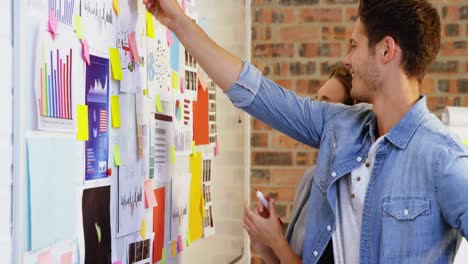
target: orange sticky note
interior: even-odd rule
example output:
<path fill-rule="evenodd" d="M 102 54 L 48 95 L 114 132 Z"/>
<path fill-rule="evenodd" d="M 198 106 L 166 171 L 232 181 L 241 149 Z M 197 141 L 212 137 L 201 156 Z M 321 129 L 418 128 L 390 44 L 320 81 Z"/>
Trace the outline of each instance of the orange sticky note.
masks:
<path fill-rule="evenodd" d="M 117 95 L 112 95 L 111 98 L 111 105 L 112 123 L 112 127 L 115 128 L 120 128 L 120 103 L 119 96 Z"/>
<path fill-rule="evenodd" d="M 72 264 L 72 252 L 68 252 L 61 255 L 61 262 L 59 263 L 64 264 Z"/>
<path fill-rule="evenodd" d="M 52 39 L 55 39 L 57 31 L 58 25 L 58 23 L 55 14 L 54 10 L 51 9 L 49 13 L 49 22 L 48 20 L 49 32 L 51 33 Z"/>
<path fill-rule="evenodd" d="M 119 0 L 113 0 L 113 8 L 117 16 L 120 15 L 120 9 Z"/>
<path fill-rule="evenodd" d="M 81 44 L 82 42 L 82 54 L 83 58 L 87 64 L 88 65 L 90 65 L 90 56 L 89 51 L 90 47 L 86 40 L 86 39 L 83 38 Z"/>
<path fill-rule="evenodd" d="M 137 62 L 139 59 L 138 47 L 137 46 L 135 32 L 131 32 L 128 36 L 129 46 L 130 44 L 131 57 L 133 62 Z"/>
<path fill-rule="evenodd" d="M 86 141 L 89 139 L 88 118 L 88 106 L 79 104 L 77 106 L 77 126 L 78 124 L 77 133 L 77 140 L 82 141 Z"/>
<path fill-rule="evenodd" d="M 153 191 L 152 182 L 151 180 L 146 180 L 144 185 L 145 189 L 145 193 L 147 204 L 146 208 L 152 208 L 156 206 L 157 206 L 157 201 Z"/>
<path fill-rule="evenodd" d="M 147 32 L 147 36 L 150 38 L 154 38 L 155 36 L 154 24 L 153 20 L 153 16 L 148 12 L 146 12 L 146 20 Z"/>
<path fill-rule="evenodd" d="M 38 255 L 38 260 L 37 258 L 38 264 L 54 264 L 54 260 L 52 255 L 50 251 L 51 250 L 46 250 L 48 251 L 42 252 L 42 253 Z"/>
<path fill-rule="evenodd" d="M 201 68 L 198 68 L 198 74 L 197 72 L 198 81 L 198 85 L 202 87 L 203 90 L 206 90 L 207 88 L 207 82 L 204 75 L 203 70 L 202 72 Z"/>
<path fill-rule="evenodd" d="M 111 62 L 112 74 L 114 80 L 122 80 L 123 78 L 121 63 L 120 54 L 118 49 L 116 48 L 110 48 L 109 50 L 110 58 Z"/>
<path fill-rule="evenodd" d="M 176 241 L 172 241 L 171 246 L 171 256 L 174 257 L 177 255 L 177 248 Z"/>

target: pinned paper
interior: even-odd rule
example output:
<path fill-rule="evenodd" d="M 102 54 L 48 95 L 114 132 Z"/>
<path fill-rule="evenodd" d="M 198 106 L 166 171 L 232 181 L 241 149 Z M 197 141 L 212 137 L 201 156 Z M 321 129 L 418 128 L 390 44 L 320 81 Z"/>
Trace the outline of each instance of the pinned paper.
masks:
<path fill-rule="evenodd" d="M 162 248 L 162 249 L 161 264 L 165 264 L 166 262 L 166 253 L 165 248 Z"/>
<path fill-rule="evenodd" d="M 82 23 L 81 16 L 77 15 L 75 15 L 74 18 L 74 26 L 76 34 L 79 39 L 83 39 L 84 37 L 83 31 L 82 28 Z"/>
<path fill-rule="evenodd" d="M 130 47 L 131 55 L 133 62 L 137 62 L 139 59 L 138 47 L 137 46 L 135 32 L 132 32 L 128 35 L 128 39 Z"/>
<path fill-rule="evenodd" d="M 192 176 L 190 184 L 189 205 L 189 219 L 190 240 L 194 241 L 201 238 L 203 234 L 202 199 L 203 199 L 202 188 L 203 162 L 203 157 L 201 152 L 197 152 L 190 156 L 190 172 Z"/>
<path fill-rule="evenodd" d="M 463 139 L 462 142 L 463 144 L 468 146 L 468 139 Z"/>
<path fill-rule="evenodd" d="M 119 0 L 113 0 L 113 8 L 117 16 L 120 15 L 120 9 Z"/>
<path fill-rule="evenodd" d="M 219 155 L 220 151 L 219 149 L 219 145 L 217 141 L 215 143 L 214 154 L 215 156 Z"/>
<path fill-rule="evenodd" d="M 177 255 L 177 248 L 176 241 L 172 241 L 171 246 L 171 256 L 174 257 Z"/>
<path fill-rule="evenodd" d="M 109 52 L 111 61 L 112 75 L 114 80 L 121 80 L 123 79 L 121 63 L 120 54 L 118 49 L 116 48 L 110 48 Z"/>
<path fill-rule="evenodd" d="M 89 139 L 88 118 L 88 106 L 86 105 L 78 104 L 77 107 L 77 121 L 78 125 L 77 134 L 77 140 L 83 141 L 87 141 Z"/>
<path fill-rule="evenodd" d="M 171 76 L 171 85 L 173 89 L 178 90 L 180 89 L 180 77 L 178 72 L 174 71 L 172 71 Z"/>
<path fill-rule="evenodd" d="M 175 163 L 176 162 L 175 147 L 173 144 L 171 147 L 170 153 L 170 157 L 171 163 Z"/>
<path fill-rule="evenodd" d="M 155 197 L 152 185 L 152 181 L 150 180 L 146 180 L 144 185 L 147 204 L 146 208 L 152 208 L 158 205 L 157 202 L 156 197 Z"/>
<path fill-rule="evenodd" d="M 72 264 L 72 258 L 73 256 L 71 251 L 66 253 L 65 253 L 61 255 L 61 259 L 60 264 Z"/>
<path fill-rule="evenodd" d="M 155 36 L 154 24 L 153 19 L 153 15 L 148 12 L 146 12 L 146 20 L 147 32 L 147 36 L 150 38 L 154 38 Z"/>
<path fill-rule="evenodd" d="M 38 264 L 54 264 L 54 260 L 52 255 L 50 251 L 51 250 L 48 250 L 38 255 Z"/>
<path fill-rule="evenodd" d="M 198 85 L 202 87 L 203 90 L 206 90 L 207 88 L 207 82 L 204 75 L 203 70 L 202 72 L 201 68 L 198 68 L 198 74 L 197 72 L 198 80 Z"/>
<path fill-rule="evenodd" d="M 83 58 L 89 67 L 90 63 L 90 56 L 89 51 L 90 47 L 87 41 L 83 37 L 81 44 L 82 42 L 82 54 Z"/>
<path fill-rule="evenodd" d="M 178 236 L 177 245 L 177 249 L 179 253 L 183 251 L 183 244 L 181 235 Z"/>
<path fill-rule="evenodd" d="M 49 15 L 49 22 L 48 20 L 49 32 L 51 33 L 52 39 L 55 39 L 57 32 L 58 25 L 54 10 L 50 10 Z"/>
<path fill-rule="evenodd" d="M 184 94 L 185 92 L 185 80 L 182 76 L 180 79 L 180 90 L 181 94 Z"/>
<path fill-rule="evenodd" d="M 120 147 L 118 144 L 114 144 L 113 151 L 113 157 L 115 166 L 121 166 L 122 164 L 121 156 Z"/>
<path fill-rule="evenodd" d="M 171 47 L 174 42 L 174 41 L 171 31 L 168 29 L 167 28 L 166 35 L 169 48 L 170 47 Z"/>
<path fill-rule="evenodd" d="M 115 128 L 120 128 L 120 119 L 121 121 L 120 114 L 120 103 L 119 96 L 117 95 L 112 95 L 111 97 L 111 101 L 112 127 Z"/>
<path fill-rule="evenodd" d="M 156 95 L 155 99 L 156 109 L 157 112 L 160 113 L 164 111 L 163 108 L 163 106 L 161 102 L 160 95 Z"/>
<path fill-rule="evenodd" d="M 142 219 L 141 227 L 140 232 L 140 234 L 143 240 L 147 239 L 146 238 L 146 223 L 144 219 Z"/>

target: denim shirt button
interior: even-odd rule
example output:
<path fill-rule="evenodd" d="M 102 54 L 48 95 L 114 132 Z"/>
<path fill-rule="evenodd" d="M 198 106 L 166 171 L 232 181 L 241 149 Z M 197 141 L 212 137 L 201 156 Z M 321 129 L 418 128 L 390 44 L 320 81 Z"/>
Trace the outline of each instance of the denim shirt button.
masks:
<path fill-rule="evenodd" d="M 408 215 L 409 211 L 406 209 L 403 211 L 404 215 Z"/>
<path fill-rule="evenodd" d="M 317 253 L 319 252 L 315 251 L 313 252 L 314 256 L 317 256 L 319 254 Z"/>
<path fill-rule="evenodd" d="M 332 172 L 331 176 L 334 177 L 338 176 L 337 175 L 336 172 Z"/>
<path fill-rule="evenodd" d="M 329 224 L 327 227 L 328 232 L 329 231 L 331 231 L 331 226 Z"/>
<path fill-rule="evenodd" d="M 359 157 L 357 157 L 357 161 L 360 162 L 362 161 L 362 159 L 359 155 Z"/>

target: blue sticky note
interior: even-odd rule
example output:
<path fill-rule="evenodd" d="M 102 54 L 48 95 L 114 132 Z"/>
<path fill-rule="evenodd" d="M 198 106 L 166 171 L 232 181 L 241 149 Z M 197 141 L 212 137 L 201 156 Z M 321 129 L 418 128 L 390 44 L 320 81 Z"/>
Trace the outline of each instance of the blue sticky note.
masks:
<path fill-rule="evenodd" d="M 27 152 L 29 192 L 29 207 L 30 207 L 28 223 L 30 228 L 31 250 L 35 250 L 40 248 L 44 248 L 57 241 L 69 240 L 73 240 L 76 234 L 75 230 L 77 215 L 77 196 L 82 178 L 80 174 L 81 168 L 80 160 L 77 156 L 80 149 L 80 142 L 76 141 L 73 135 L 69 136 L 54 136 L 34 134 L 27 137 Z"/>
<path fill-rule="evenodd" d="M 173 43 L 170 48 L 170 52 L 171 68 L 177 72 L 179 71 L 180 52 L 180 42 L 176 36 L 171 32 L 173 39 Z"/>

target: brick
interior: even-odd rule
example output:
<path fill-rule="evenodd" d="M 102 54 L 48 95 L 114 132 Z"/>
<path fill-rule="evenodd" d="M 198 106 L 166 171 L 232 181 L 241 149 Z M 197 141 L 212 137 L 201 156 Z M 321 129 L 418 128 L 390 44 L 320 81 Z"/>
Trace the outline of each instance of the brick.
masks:
<path fill-rule="evenodd" d="M 279 29 L 279 40 L 290 42 L 297 41 L 309 41 L 316 40 L 318 37 L 318 29 L 316 26 L 306 25 L 296 25 L 292 26 L 285 26 Z"/>
<path fill-rule="evenodd" d="M 270 9 L 256 9 L 254 15 L 254 23 L 262 23 L 269 24 L 273 22 L 273 11 Z"/>
<path fill-rule="evenodd" d="M 421 93 L 427 95 L 425 94 L 429 94 L 434 93 L 435 89 L 435 84 L 434 80 L 426 77 L 422 82 L 421 85 Z"/>
<path fill-rule="evenodd" d="M 251 184 L 261 185 L 262 184 L 268 184 L 270 181 L 270 170 L 266 169 L 251 169 L 250 174 L 251 178 L 250 179 Z"/>
<path fill-rule="evenodd" d="M 436 61 L 430 66 L 429 71 L 429 72 L 434 73 L 454 73 L 458 72 L 458 61 L 452 61 Z"/>
<path fill-rule="evenodd" d="M 331 73 L 332 69 L 338 64 L 341 62 L 324 62 L 320 64 L 320 74 L 322 75 L 326 75 L 328 77 Z"/>
<path fill-rule="evenodd" d="M 456 96 L 458 97 L 451 98 L 451 102 L 450 105 L 453 106 L 457 106 L 457 107 L 461 106 L 461 98 L 460 96 Z"/>
<path fill-rule="evenodd" d="M 438 83 L 438 90 L 441 92 L 445 93 L 449 92 L 450 84 L 449 80 L 439 80 Z"/>
<path fill-rule="evenodd" d="M 462 6 L 452 5 L 448 5 L 450 6 L 445 6 L 442 8 L 442 12 L 441 14 L 442 20 L 446 21 L 450 21 L 463 20 L 468 19 L 468 5 Z"/>
<path fill-rule="evenodd" d="M 354 7 L 348 7 L 350 8 L 346 8 L 345 13 L 345 22 L 355 22 L 357 20 L 358 14 L 358 8 Z"/>
<path fill-rule="evenodd" d="M 301 80 L 297 80 L 296 87 L 296 93 L 304 95 L 304 94 L 308 95 L 311 95 L 316 94 L 321 86 L 326 82 L 325 80 L 307 79 L 303 79 Z"/>
<path fill-rule="evenodd" d="M 280 4 L 283 5 L 289 5 L 287 6 L 293 5 L 297 6 L 298 5 L 315 5 L 319 3 L 319 0 L 280 0 Z"/>
<path fill-rule="evenodd" d="M 251 146 L 254 147 L 267 147 L 268 145 L 269 137 L 268 133 L 255 133 L 251 134 Z"/>
<path fill-rule="evenodd" d="M 463 101 L 462 105 L 460 106 L 467 107 L 468 107 L 468 96 L 464 98 Z"/>
<path fill-rule="evenodd" d="M 275 44 L 256 44 L 253 49 L 253 57 L 260 58 L 282 57 L 293 57 L 294 53 L 294 48 L 293 44 L 277 43 L 273 43 Z"/>
<path fill-rule="evenodd" d="M 317 43 L 304 43 L 300 45 L 299 50 L 299 56 L 302 57 L 309 57 L 307 58 L 316 57 L 318 54 L 318 47 Z"/>
<path fill-rule="evenodd" d="M 460 19 L 464 20 L 468 19 L 468 5 L 464 5 L 466 6 L 462 6 L 459 11 L 460 13 Z"/>
<path fill-rule="evenodd" d="M 439 111 L 443 110 L 446 104 L 446 102 L 447 98 L 444 96 L 428 96 L 427 99 L 427 104 L 430 111 Z"/>
<path fill-rule="evenodd" d="M 342 40 L 340 41 L 347 40 L 351 36 L 352 30 L 352 25 L 347 25 L 349 26 L 323 26 L 322 29 L 322 35 L 321 39 L 324 40 Z"/>
<path fill-rule="evenodd" d="M 272 19 L 273 23 L 293 23 L 297 22 L 296 9 L 297 8 L 276 8 L 273 10 Z"/>
<path fill-rule="evenodd" d="M 296 165 L 305 166 L 311 166 L 316 163 L 316 152 L 298 152 L 297 154 L 296 152 L 295 163 Z"/>
<path fill-rule="evenodd" d="M 252 121 L 252 126 L 253 130 L 272 130 L 272 128 L 270 126 L 263 122 L 255 118 L 253 118 Z"/>
<path fill-rule="evenodd" d="M 359 0 L 325 0 L 325 3 L 334 4 L 354 4 L 359 3 Z"/>
<path fill-rule="evenodd" d="M 468 93 L 468 79 L 461 79 L 457 80 L 457 88 L 459 93 Z"/>
<path fill-rule="evenodd" d="M 303 147 L 303 144 L 279 132 L 274 132 L 272 136 L 272 147 L 275 148 L 288 148 L 293 149 L 301 147 Z"/>
<path fill-rule="evenodd" d="M 449 23 L 451 24 L 447 24 L 443 27 L 444 31 L 443 35 L 447 37 L 459 36 L 459 25 L 457 24 Z"/>
<path fill-rule="evenodd" d="M 289 71 L 290 69 L 290 74 L 294 76 L 305 75 L 310 75 L 315 73 L 316 69 L 316 67 L 315 62 L 302 63 L 300 62 L 292 62 L 293 63 L 290 63 Z"/>
<path fill-rule="evenodd" d="M 283 186 L 287 185 L 296 186 L 300 179 L 303 175 L 305 171 L 305 169 L 290 168 L 279 168 L 277 169 L 272 169 L 271 174 L 271 183 L 274 184 Z"/>
<path fill-rule="evenodd" d="M 252 165 L 276 166 L 285 166 L 292 165 L 293 163 L 292 153 L 288 152 L 260 152 L 254 151 L 252 157 Z"/>
<path fill-rule="evenodd" d="M 258 25 L 253 26 L 252 29 L 252 40 L 263 41 L 267 40 L 271 40 L 271 30 L 270 26 L 260 25 L 256 24 Z"/>
<path fill-rule="evenodd" d="M 342 21 L 342 8 L 304 8 L 300 9 L 299 22 L 340 22 Z"/>
<path fill-rule="evenodd" d="M 443 42 L 441 46 L 440 54 L 444 56 L 466 56 L 468 55 L 468 51 L 467 42 L 465 41 L 455 41 L 451 42 Z"/>
<path fill-rule="evenodd" d="M 321 44 L 313 43 L 303 43 L 299 48 L 299 56 L 303 57 L 312 58 L 319 56 L 322 57 L 341 57 L 341 45 L 342 44 L 334 42 L 336 43 L 319 43 Z"/>
<path fill-rule="evenodd" d="M 253 0 L 252 2 L 254 6 L 270 5 L 275 1 L 271 0 Z"/>
<path fill-rule="evenodd" d="M 290 66 L 289 68 L 289 63 L 285 62 L 281 62 L 279 63 L 275 63 L 273 66 L 273 74 L 276 76 L 289 76 L 290 73 L 289 72 Z"/>

